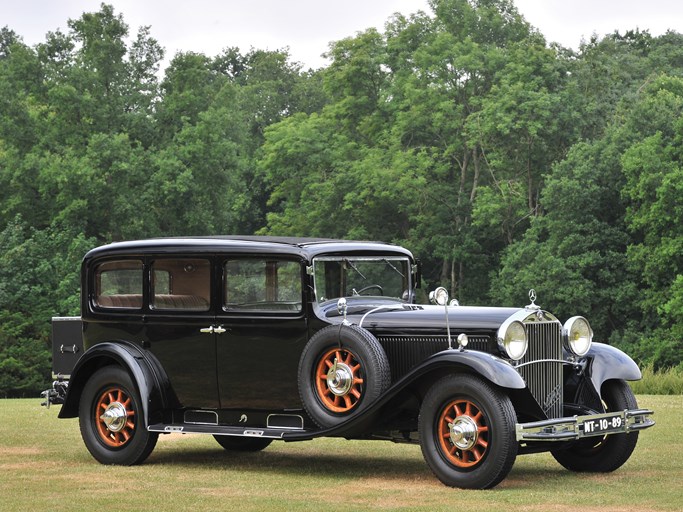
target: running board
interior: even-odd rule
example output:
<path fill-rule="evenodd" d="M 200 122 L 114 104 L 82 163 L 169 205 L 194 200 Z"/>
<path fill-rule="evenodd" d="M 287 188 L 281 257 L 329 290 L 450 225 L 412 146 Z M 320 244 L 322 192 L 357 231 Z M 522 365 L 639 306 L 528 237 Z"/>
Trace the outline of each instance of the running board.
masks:
<path fill-rule="evenodd" d="M 273 439 L 294 440 L 301 440 L 312 439 L 319 430 L 311 430 L 295 428 L 277 428 L 269 427 L 265 428 L 255 427 L 245 427 L 182 423 L 184 424 L 154 424 L 148 426 L 148 431 L 162 433 L 204 434 L 213 435 L 223 435 L 245 437 L 257 437 Z"/>

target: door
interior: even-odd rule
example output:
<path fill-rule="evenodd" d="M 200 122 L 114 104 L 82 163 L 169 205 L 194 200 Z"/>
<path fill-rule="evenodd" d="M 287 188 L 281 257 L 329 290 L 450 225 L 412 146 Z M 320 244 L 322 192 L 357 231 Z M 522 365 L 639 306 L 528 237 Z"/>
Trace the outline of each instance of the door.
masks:
<path fill-rule="evenodd" d="M 237 256 L 227 258 L 220 264 L 223 280 L 222 303 L 217 312 L 216 323 L 227 331 L 217 336 L 217 353 L 218 379 L 221 408 L 232 408 L 270 410 L 301 409 L 297 383 L 297 372 L 300 355 L 307 341 L 307 325 L 303 303 L 303 266 L 301 261 L 263 257 L 248 257 Z"/>
<path fill-rule="evenodd" d="M 146 320 L 146 329 L 151 351 L 161 364 L 182 407 L 193 408 L 219 408 L 216 372 L 216 337 L 214 323 L 215 318 L 211 287 L 215 271 L 211 258 L 165 257 L 153 258 L 150 262 L 150 274 L 149 313 Z"/>

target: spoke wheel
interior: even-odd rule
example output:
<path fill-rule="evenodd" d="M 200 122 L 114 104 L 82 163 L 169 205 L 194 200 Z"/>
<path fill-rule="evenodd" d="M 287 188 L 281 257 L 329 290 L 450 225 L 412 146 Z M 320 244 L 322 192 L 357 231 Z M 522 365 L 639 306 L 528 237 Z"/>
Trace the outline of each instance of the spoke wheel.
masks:
<path fill-rule="evenodd" d="M 329 410 L 336 413 L 346 413 L 352 410 L 359 402 L 362 396 L 364 380 L 362 374 L 362 366 L 352 351 L 344 349 L 334 348 L 324 353 L 316 368 L 316 389 L 321 403 Z"/>
<path fill-rule="evenodd" d="M 444 454 L 451 464 L 463 468 L 471 468 L 480 463 L 486 455 L 489 444 L 488 437 L 489 429 L 487 420 L 481 410 L 471 401 L 464 399 L 459 399 L 451 402 L 444 408 L 437 425 L 439 441 Z"/>
<path fill-rule="evenodd" d="M 462 374 L 452 374 L 444 377 L 432 384 L 422 403 L 418 423 L 421 449 L 426 462 L 437 477 L 447 486 L 474 489 L 487 489 L 495 486 L 507 476 L 515 461 L 518 447 L 515 437 L 516 414 L 509 397 L 500 389 L 476 375 Z"/>
<path fill-rule="evenodd" d="M 314 422 L 319 426 L 325 428 L 334 426 L 361 412 L 386 391 L 391 381 L 388 359 L 379 341 L 368 331 L 355 325 L 331 325 L 319 331 L 311 337 L 300 358 L 298 373 L 298 385 L 303 407 Z"/>
<path fill-rule="evenodd" d="M 105 366 L 94 373 L 87 382 L 80 399 L 79 410 L 79 419 L 81 434 L 87 448 L 96 460 L 104 464 L 132 465 L 140 463 L 146 459 L 153 449 L 158 438 L 158 434 L 149 432 L 145 426 L 141 406 L 142 402 L 136 387 L 130 375 L 123 368 L 116 366 Z"/>
<path fill-rule="evenodd" d="M 135 431 L 135 411 L 133 407 L 131 398 L 127 395 L 126 391 L 118 387 L 113 387 L 103 392 L 97 402 L 95 409 L 95 416 L 94 420 L 102 442 L 114 448 L 120 448 L 126 445 L 132 438 Z"/>

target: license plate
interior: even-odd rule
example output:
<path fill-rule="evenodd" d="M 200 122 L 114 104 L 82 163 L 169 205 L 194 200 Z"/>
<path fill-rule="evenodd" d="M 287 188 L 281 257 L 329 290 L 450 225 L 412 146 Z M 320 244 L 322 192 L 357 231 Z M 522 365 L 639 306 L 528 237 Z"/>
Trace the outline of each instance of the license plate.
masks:
<path fill-rule="evenodd" d="M 598 435 L 602 433 L 607 433 L 615 431 L 623 431 L 625 425 L 625 421 L 622 414 L 616 414 L 612 416 L 602 417 L 591 419 L 587 419 L 582 422 L 582 428 L 584 435 Z"/>

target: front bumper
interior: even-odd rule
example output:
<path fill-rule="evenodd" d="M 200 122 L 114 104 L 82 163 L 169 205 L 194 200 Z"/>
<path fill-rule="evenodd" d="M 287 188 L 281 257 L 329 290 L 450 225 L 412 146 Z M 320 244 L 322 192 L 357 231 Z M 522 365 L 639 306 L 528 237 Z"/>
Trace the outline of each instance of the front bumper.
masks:
<path fill-rule="evenodd" d="M 647 409 L 634 409 L 608 413 L 560 418 L 520 424 L 516 424 L 516 441 L 567 441 L 590 437 L 633 432 L 645 429 L 654 426 L 655 422 L 649 416 L 655 412 Z"/>

